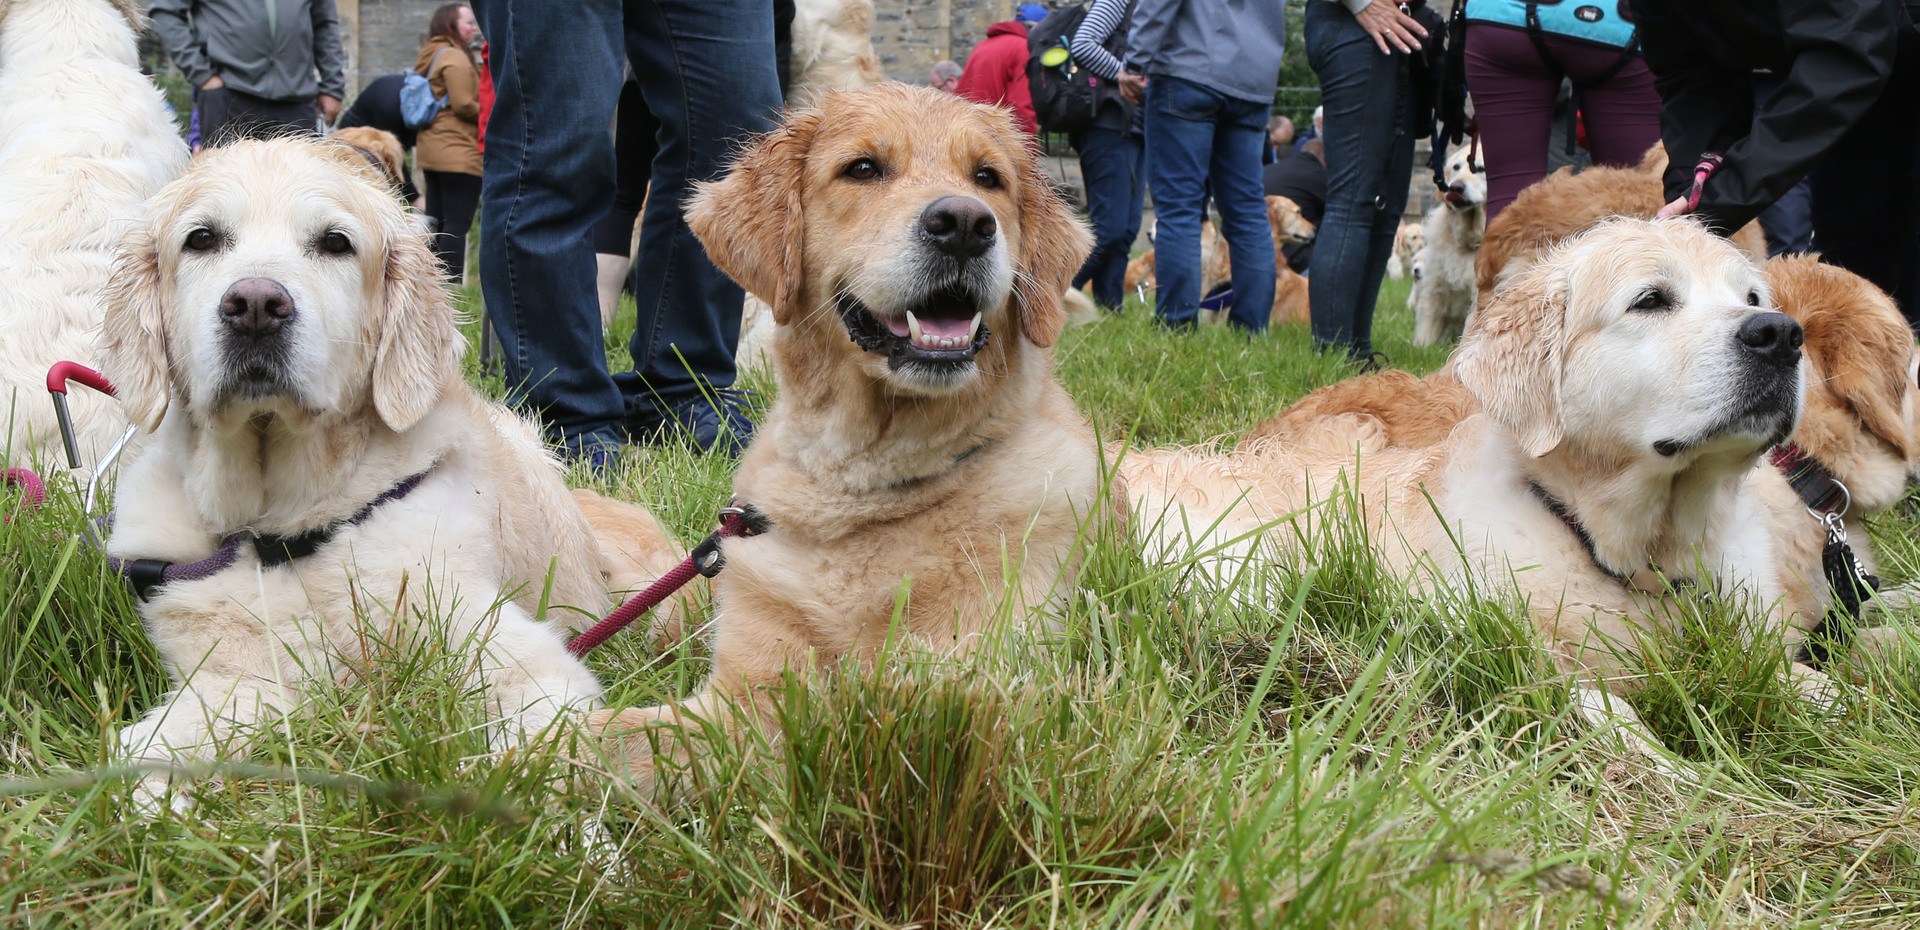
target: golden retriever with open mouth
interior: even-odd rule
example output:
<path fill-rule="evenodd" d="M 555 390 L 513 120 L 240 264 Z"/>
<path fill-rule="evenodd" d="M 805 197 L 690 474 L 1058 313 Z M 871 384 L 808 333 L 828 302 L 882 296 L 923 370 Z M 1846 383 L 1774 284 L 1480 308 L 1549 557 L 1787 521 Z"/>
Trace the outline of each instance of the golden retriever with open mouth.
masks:
<path fill-rule="evenodd" d="M 594 712 L 587 720 L 617 768 L 647 786 L 655 774 L 651 730 L 690 718 L 725 723 L 724 704 L 742 705 L 763 723 L 782 675 L 873 655 L 894 631 L 940 651 L 970 649 L 1010 596 L 1016 617 L 1044 608 L 1075 582 L 1081 532 L 1101 496 L 1099 454 L 1090 428 L 1052 375 L 1048 351 L 1063 327 L 1060 297 L 1090 248 L 1090 235 L 1052 191 L 1007 112 L 925 88 L 891 84 L 825 96 L 752 145 L 725 178 L 702 187 L 688 210 L 689 223 L 716 263 L 751 292 L 771 296 L 778 398 L 739 465 L 736 500 L 766 518 L 766 532 L 724 542 L 725 569 L 713 580 L 712 673 L 697 695 L 679 705 Z M 903 592 L 906 599 L 899 628 L 892 621 Z"/>
<path fill-rule="evenodd" d="M 1131 452 L 1118 466 L 1153 555 L 1162 558 L 1189 550 L 1197 537 L 1213 549 L 1326 499 L 1343 482 L 1351 483 L 1372 544 L 1385 564 L 1419 590 L 1518 589 L 1558 667 L 1579 677 L 1582 707 L 1620 723 L 1629 743 L 1641 743 L 1630 706 L 1607 695 L 1626 688 L 1636 635 L 1662 628 L 1689 584 L 1749 596 L 1761 626 L 1785 631 L 1782 580 L 1761 500 L 1746 477 L 1763 451 L 1792 435 L 1805 391 L 1801 325 L 1773 308 L 1763 275 L 1731 245 L 1686 221 L 1611 220 L 1557 248 L 1489 297 L 1455 357 L 1454 370 L 1474 409 L 1430 447 L 1393 446 L 1375 418 L 1349 414 L 1325 416 L 1313 429 L 1216 455 L 1178 449 Z M 1795 680 L 1812 697 L 1825 687 L 1817 671 L 1795 664 Z M 1297 521 L 1317 530 L 1347 510 L 1307 511 Z M 1226 545 L 1221 560 L 1252 557 L 1249 545 Z M 1284 528 L 1260 545 L 1287 546 L 1295 536 Z"/>
<path fill-rule="evenodd" d="M 538 620 L 550 579 L 550 612 L 589 620 L 611 606 L 605 579 L 633 568 L 608 558 L 532 425 L 475 395 L 462 378 L 463 338 L 430 249 L 395 199 L 329 142 L 242 142 L 208 152 L 153 198 L 147 221 L 124 238 L 104 325 L 106 366 L 130 420 L 154 435 L 120 479 L 108 553 L 123 563 L 140 596 L 143 623 L 179 689 L 119 736 L 122 756 L 160 765 L 204 761 L 242 738 L 248 725 L 295 705 L 304 689 L 352 669 L 367 642 L 409 643 L 444 631 L 455 650 L 468 649 L 498 723 L 492 741 L 501 747 L 543 727 L 565 708 L 594 704 L 601 691 L 595 676 L 566 650 L 556 623 Z M 629 560 L 669 545 L 663 537 L 622 541 Z M 157 801 L 169 779 L 154 774 L 139 788 L 142 801 Z"/>

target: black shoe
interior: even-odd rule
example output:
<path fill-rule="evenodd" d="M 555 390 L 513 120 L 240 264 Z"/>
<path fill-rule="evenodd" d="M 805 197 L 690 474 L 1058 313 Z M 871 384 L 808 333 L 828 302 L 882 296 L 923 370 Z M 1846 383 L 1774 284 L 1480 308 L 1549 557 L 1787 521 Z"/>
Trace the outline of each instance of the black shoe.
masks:
<path fill-rule="evenodd" d="M 1378 351 L 1371 351 L 1363 355 L 1350 355 L 1348 360 L 1354 367 L 1357 374 L 1371 374 L 1393 366 L 1385 354 Z"/>
<path fill-rule="evenodd" d="M 621 459 L 621 447 L 603 442 L 592 442 L 581 447 L 567 450 L 565 456 L 568 463 L 582 467 L 596 479 L 606 479 L 619 470 Z"/>
<path fill-rule="evenodd" d="M 756 425 L 745 413 L 754 395 L 749 391 L 727 388 L 681 401 L 632 424 L 635 440 L 653 442 L 684 436 L 701 453 L 718 452 L 736 458 L 752 438 Z"/>

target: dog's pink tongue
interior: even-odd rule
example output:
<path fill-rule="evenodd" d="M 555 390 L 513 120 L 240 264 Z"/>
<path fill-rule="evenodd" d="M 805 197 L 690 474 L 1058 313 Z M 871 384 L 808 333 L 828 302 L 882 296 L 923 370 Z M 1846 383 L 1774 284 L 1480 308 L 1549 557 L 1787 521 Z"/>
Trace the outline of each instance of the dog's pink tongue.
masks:
<path fill-rule="evenodd" d="M 883 324 L 889 332 L 898 337 L 905 338 L 910 335 L 910 325 L 906 317 L 902 316 L 889 316 L 880 319 Z"/>

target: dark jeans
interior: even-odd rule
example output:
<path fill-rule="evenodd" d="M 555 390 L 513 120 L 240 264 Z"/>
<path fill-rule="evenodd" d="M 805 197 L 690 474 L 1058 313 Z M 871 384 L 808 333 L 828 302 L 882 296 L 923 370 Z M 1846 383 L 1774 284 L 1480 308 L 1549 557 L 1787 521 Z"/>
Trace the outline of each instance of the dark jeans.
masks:
<path fill-rule="evenodd" d="M 1383 55 L 1350 12 L 1339 2 L 1308 2 L 1305 12 L 1306 51 L 1321 84 L 1326 161 L 1328 172 L 1326 209 L 1316 235 L 1309 284 L 1313 340 L 1318 347 L 1342 347 L 1354 358 L 1372 353 L 1371 333 L 1374 310 L 1397 228 L 1406 207 L 1412 168 L 1415 127 L 1408 96 L 1408 74 L 1404 54 Z"/>
<path fill-rule="evenodd" d="M 1186 325 L 1196 320 L 1201 296 L 1200 230 L 1210 189 L 1221 216 L 1221 232 L 1229 247 L 1234 299 L 1228 322 L 1250 331 L 1264 331 L 1271 317 L 1276 272 L 1270 227 L 1266 215 L 1260 158 L 1270 103 L 1234 99 L 1196 83 L 1165 75 L 1153 75 L 1148 82 L 1145 148 L 1148 180 L 1154 194 L 1157 225 L 1156 240 L 1157 315 L 1167 325 Z"/>
<path fill-rule="evenodd" d="M 616 182 L 611 205 L 593 233 L 595 253 L 631 258 L 633 228 L 644 205 L 654 159 L 658 152 L 659 123 L 648 110 L 637 79 L 630 75 L 622 88 L 618 101 L 614 129 L 615 174 Z"/>
<path fill-rule="evenodd" d="M 1545 61 L 1524 30 L 1486 23 L 1470 23 L 1466 29 L 1465 70 L 1481 135 L 1488 189 L 1486 215 L 1489 222 L 1525 188 L 1547 175 L 1552 120 L 1562 75 Z M 1650 146 L 1659 141 L 1660 100 L 1646 62 L 1636 55 L 1606 81 L 1595 81 L 1620 61 L 1622 51 L 1549 34 L 1543 40 L 1555 62 L 1575 83 L 1594 164 L 1622 167 L 1635 165 Z"/>
<path fill-rule="evenodd" d="M 1827 262 L 1855 272 L 1891 294 L 1915 331 L 1920 331 L 1920 237 L 1920 119 L 1920 63 L 1908 51 L 1920 42 L 1903 43 L 1894 73 L 1876 103 L 1827 153 L 1810 176 L 1812 244 Z"/>
<path fill-rule="evenodd" d="M 1132 244 L 1137 238 L 1142 217 L 1145 186 L 1142 165 L 1144 139 L 1140 134 L 1095 127 L 1078 134 L 1074 144 L 1079 153 L 1095 240 L 1094 248 L 1072 283 L 1077 288 L 1091 282 L 1094 302 L 1109 309 L 1119 308 L 1124 297 L 1124 278 Z"/>
<path fill-rule="evenodd" d="M 311 99 L 289 102 L 271 101 L 223 86 L 209 90 L 198 91 L 195 98 L 200 115 L 200 137 L 207 146 L 221 145 L 240 139 L 262 139 L 280 136 L 317 133 L 318 111 L 316 101 Z"/>
<path fill-rule="evenodd" d="M 1811 192 L 1809 182 L 1803 179 L 1760 214 L 1758 218 L 1767 243 L 1768 257 L 1801 254 L 1812 250 Z"/>
<path fill-rule="evenodd" d="M 432 240 L 433 250 L 454 286 L 459 286 L 464 274 L 468 232 L 477 209 L 481 190 L 482 177 L 463 173 L 423 170 L 425 185 L 425 214 L 438 220 L 438 229 Z"/>
<path fill-rule="evenodd" d="M 718 178 L 739 138 L 770 128 L 778 101 L 771 6 L 750 0 L 476 0 L 474 9 L 490 42 L 496 101 L 489 125 L 483 182 L 482 286 L 500 343 L 512 401 L 539 411 L 551 434 L 577 453 L 625 441 L 628 418 L 656 418 L 662 408 L 732 384 L 743 292 L 713 266 L 685 223 L 681 208 L 693 182 Z M 612 375 L 606 362 L 599 316 L 592 231 L 607 209 L 616 185 L 611 124 L 621 86 L 623 61 L 631 59 L 647 107 L 661 124 L 636 272 L 637 327 L 628 347 L 636 369 Z"/>

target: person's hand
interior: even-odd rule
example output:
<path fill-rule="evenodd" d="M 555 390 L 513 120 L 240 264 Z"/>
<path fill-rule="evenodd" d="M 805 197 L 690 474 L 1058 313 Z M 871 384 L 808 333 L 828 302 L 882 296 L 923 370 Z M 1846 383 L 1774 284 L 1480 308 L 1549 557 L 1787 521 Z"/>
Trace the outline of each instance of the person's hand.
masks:
<path fill-rule="evenodd" d="M 1384 54 L 1391 54 L 1394 48 L 1404 53 L 1413 53 L 1427 35 L 1426 29 L 1410 16 L 1402 12 L 1398 4 L 1389 0 L 1372 0 L 1354 16 Z"/>
<path fill-rule="evenodd" d="M 1689 212 L 1688 207 L 1688 199 L 1685 195 L 1666 204 L 1657 211 L 1656 218 L 1665 218 L 1684 215 Z"/>
<path fill-rule="evenodd" d="M 203 91 L 210 91 L 224 86 L 224 82 L 222 78 L 216 74 L 201 84 L 199 89 Z"/>
<path fill-rule="evenodd" d="M 341 108 L 340 99 L 327 94 L 319 94 L 317 98 L 318 108 L 323 121 L 329 125 L 333 124 L 338 116 Z"/>
<path fill-rule="evenodd" d="M 1117 80 L 1121 94 L 1130 103 L 1138 105 L 1143 102 L 1148 80 L 1145 76 L 1124 70 L 1119 73 Z"/>

